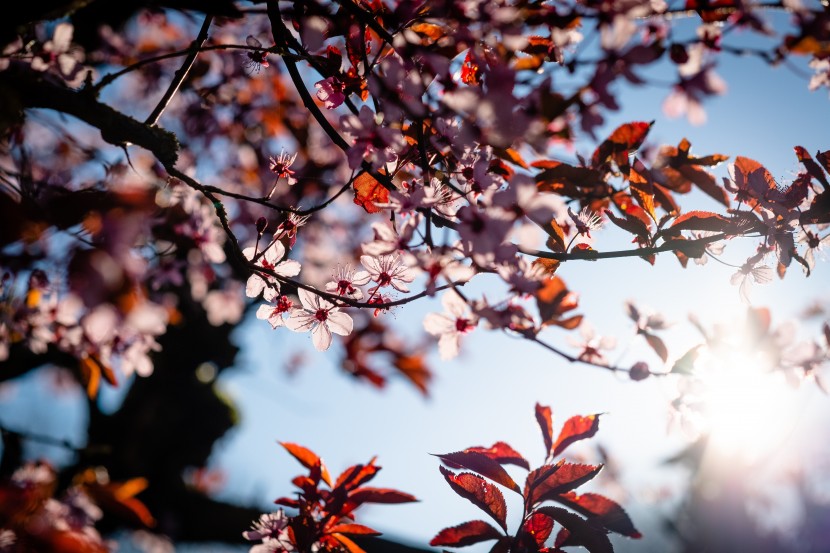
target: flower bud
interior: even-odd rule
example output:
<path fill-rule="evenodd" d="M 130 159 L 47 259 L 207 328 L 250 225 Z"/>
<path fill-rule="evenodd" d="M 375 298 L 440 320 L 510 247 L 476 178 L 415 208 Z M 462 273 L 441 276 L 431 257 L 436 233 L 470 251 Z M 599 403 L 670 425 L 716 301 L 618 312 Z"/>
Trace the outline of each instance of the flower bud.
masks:
<path fill-rule="evenodd" d="M 259 236 L 262 236 L 267 227 L 267 221 L 265 217 L 261 217 L 257 219 L 256 224 L 256 229 Z"/>
<path fill-rule="evenodd" d="M 635 381 L 640 381 L 648 378 L 651 374 L 647 363 L 641 361 L 636 363 L 630 368 L 629 373 L 630 378 Z"/>

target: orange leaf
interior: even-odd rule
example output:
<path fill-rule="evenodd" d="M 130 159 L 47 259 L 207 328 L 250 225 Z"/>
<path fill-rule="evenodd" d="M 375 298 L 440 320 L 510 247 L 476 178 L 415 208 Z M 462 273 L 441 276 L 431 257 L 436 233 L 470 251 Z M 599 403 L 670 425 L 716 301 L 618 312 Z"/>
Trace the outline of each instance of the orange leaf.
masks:
<path fill-rule="evenodd" d="M 310 450 L 297 444 L 285 442 L 277 442 L 282 446 L 296 459 L 305 467 L 311 469 L 319 469 L 321 473 L 321 478 L 330 486 L 332 485 L 330 476 L 320 457 Z"/>
<path fill-rule="evenodd" d="M 654 122 L 632 122 L 621 125 L 604 141 L 596 149 L 592 157 L 592 167 L 598 168 L 611 159 L 624 175 L 629 173 L 629 165 L 628 158 L 629 152 L 636 150 L 641 146 Z"/>
<path fill-rule="evenodd" d="M 369 173 L 364 172 L 353 180 L 353 187 L 355 195 L 354 203 L 360 206 L 368 213 L 376 213 L 381 210 L 375 203 L 386 203 L 389 199 L 389 191 Z"/>

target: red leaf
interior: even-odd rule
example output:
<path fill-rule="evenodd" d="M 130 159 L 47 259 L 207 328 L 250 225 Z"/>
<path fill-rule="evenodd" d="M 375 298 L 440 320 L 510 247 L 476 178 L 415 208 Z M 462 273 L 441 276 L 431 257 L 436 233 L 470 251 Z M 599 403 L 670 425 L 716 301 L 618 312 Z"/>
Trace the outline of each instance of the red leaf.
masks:
<path fill-rule="evenodd" d="M 605 212 L 605 214 L 609 220 L 617 226 L 635 235 L 641 239 L 642 243 L 648 243 L 650 240 L 650 232 L 648 226 L 643 223 L 639 218 L 626 216 L 620 218 L 616 216 L 609 210 Z"/>
<path fill-rule="evenodd" d="M 285 442 L 277 442 L 281 445 L 296 459 L 305 467 L 313 470 L 316 469 L 320 470 L 323 481 L 331 487 L 331 478 L 327 470 L 320 457 L 310 450 L 297 444 Z"/>
<path fill-rule="evenodd" d="M 558 495 L 574 489 L 595 477 L 604 465 L 592 465 L 572 463 L 566 463 L 561 461 L 555 465 L 547 465 L 531 472 L 528 476 L 526 487 L 526 500 L 529 505 L 534 505 L 547 500 L 554 500 Z"/>
<path fill-rule="evenodd" d="M 349 500 L 357 504 L 370 503 L 395 504 L 405 503 L 418 501 L 415 497 L 410 494 L 393 489 L 366 487 L 362 487 L 356 489 L 349 494 Z"/>
<path fill-rule="evenodd" d="M 332 534 L 336 533 L 358 535 L 365 535 L 376 536 L 381 535 L 381 533 L 369 527 L 360 524 L 352 523 L 336 524 L 327 530 L 327 533 Z"/>
<path fill-rule="evenodd" d="M 555 547 L 572 546 L 583 546 L 591 553 L 613 553 L 613 547 L 604 530 L 597 528 L 581 517 L 562 508 L 550 506 L 544 506 L 535 511 L 551 517 L 565 528 L 568 532 L 560 532 L 555 542 Z"/>
<path fill-rule="evenodd" d="M 544 325 L 555 324 L 567 313 L 578 307 L 578 298 L 576 294 L 568 290 L 563 280 L 558 277 L 544 279 L 543 285 L 535 294 L 538 310 Z"/>
<path fill-rule="evenodd" d="M 479 520 L 473 520 L 453 527 L 449 527 L 442 530 L 430 541 L 429 546 L 438 546 L 461 547 L 470 545 L 484 541 L 502 538 L 501 533 L 487 522 Z"/>
<path fill-rule="evenodd" d="M 670 234 L 677 234 L 683 230 L 702 230 L 714 232 L 726 232 L 735 229 L 735 224 L 729 219 L 715 213 L 702 211 L 691 211 L 680 216 L 674 221 L 669 230 Z"/>
<path fill-rule="evenodd" d="M 471 502 L 490 516 L 506 531 L 506 506 L 504 498 L 499 489 L 478 475 L 467 473 L 455 474 L 443 467 L 438 467 L 450 486 L 457 494 Z"/>
<path fill-rule="evenodd" d="M 510 446 L 504 442 L 499 441 L 490 447 L 486 448 L 479 446 L 468 448 L 463 451 L 470 452 L 479 453 L 488 457 L 502 464 L 512 464 L 530 471 L 530 466 L 527 460 L 520 454 Z"/>
<path fill-rule="evenodd" d="M 496 461 L 480 453 L 460 451 L 446 454 L 435 454 L 447 465 L 454 468 L 463 467 L 521 494 L 520 488 L 500 464 Z"/>
<path fill-rule="evenodd" d="M 461 71 L 461 79 L 466 85 L 477 86 L 481 84 L 482 75 L 482 71 L 476 60 L 472 57 L 473 51 L 469 50 L 464 60 Z"/>
<path fill-rule="evenodd" d="M 730 196 L 724 188 L 718 185 L 714 176 L 701 168 L 693 165 L 684 165 L 677 170 L 686 178 L 693 183 L 702 191 L 726 207 L 730 207 Z"/>
<path fill-rule="evenodd" d="M 550 456 L 553 449 L 553 424 L 551 410 L 549 406 L 543 406 L 536 402 L 535 410 L 536 418 L 542 432 L 545 448 L 545 452 L 546 456 Z"/>
<path fill-rule="evenodd" d="M 654 122 L 632 122 L 621 125 L 603 142 L 598 146 L 592 157 L 592 166 L 596 169 L 610 159 L 615 163 L 623 174 L 628 174 L 630 166 L 628 160 L 629 152 L 637 149 L 641 146 Z"/>
<path fill-rule="evenodd" d="M 374 464 L 374 458 L 366 465 L 355 465 L 345 470 L 337 479 L 333 488 L 343 487 L 347 490 L 351 490 L 372 479 L 377 473 L 382 468 Z"/>
<path fill-rule="evenodd" d="M 388 202 L 389 198 L 389 191 L 378 181 L 370 174 L 365 172 L 354 179 L 353 184 L 354 193 L 355 193 L 354 203 L 362 207 L 368 213 L 377 213 L 381 209 L 374 204 Z"/>
<path fill-rule="evenodd" d="M 340 534 L 334 534 L 332 537 L 342 544 L 346 549 L 350 553 L 367 553 L 356 544 L 350 539 L 344 535 Z"/>
<path fill-rule="evenodd" d="M 628 515 L 620 505 L 614 501 L 599 494 L 589 493 L 580 495 L 574 492 L 567 492 L 555 500 L 588 517 L 589 521 L 599 523 L 607 529 L 628 537 L 637 539 L 642 536 L 636 529 Z"/>
<path fill-rule="evenodd" d="M 668 352 L 666 347 L 663 341 L 657 336 L 648 332 L 643 331 L 641 332 L 648 343 L 652 348 L 665 363 L 668 357 Z"/>
<path fill-rule="evenodd" d="M 532 514 L 526 520 L 521 530 L 531 536 L 539 548 L 543 547 L 545 542 L 549 537 L 553 528 L 553 519 L 546 515 L 537 512 Z"/>
<path fill-rule="evenodd" d="M 589 438 L 595 435 L 598 429 L 599 419 L 599 414 L 585 416 L 573 416 L 566 421 L 554 445 L 554 457 L 559 456 L 568 446 L 576 441 Z"/>

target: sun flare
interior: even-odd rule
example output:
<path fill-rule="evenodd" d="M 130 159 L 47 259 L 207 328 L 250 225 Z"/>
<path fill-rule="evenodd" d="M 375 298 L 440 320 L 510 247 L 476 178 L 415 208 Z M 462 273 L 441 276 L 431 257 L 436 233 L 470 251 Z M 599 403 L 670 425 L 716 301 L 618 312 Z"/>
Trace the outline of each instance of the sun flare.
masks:
<path fill-rule="evenodd" d="M 782 371 L 771 369 L 769 360 L 765 358 L 763 353 L 741 351 L 725 354 L 719 351 L 705 353 L 698 373 L 700 384 L 698 396 L 702 429 L 709 436 L 709 446 L 718 456 L 754 461 L 774 453 L 787 439 L 796 423 L 797 407 L 795 397 Z"/>

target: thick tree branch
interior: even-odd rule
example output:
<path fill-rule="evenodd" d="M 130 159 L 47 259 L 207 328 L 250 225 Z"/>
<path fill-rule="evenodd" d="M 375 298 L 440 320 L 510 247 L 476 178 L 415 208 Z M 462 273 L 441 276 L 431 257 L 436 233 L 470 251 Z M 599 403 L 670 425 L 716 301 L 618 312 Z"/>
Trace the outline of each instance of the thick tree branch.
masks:
<path fill-rule="evenodd" d="M 75 91 L 53 81 L 48 74 L 34 71 L 28 65 L 12 64 L 8 69 L 0 73 L 0 88 L 4 88 L 16 96 L 23 108 L 39 108 L 55 110 L 73 116 L 98 129 L 103 140 L 111 144 L 122 147 L 132 144 L 137 145 L 150 151 L 166 166 L 173 166 L 178 158 L 179 143 L 174 134 L 161 128 L 150 126 L 134 119 L 97 100 L 94 95 L 85 90 Z"/>

